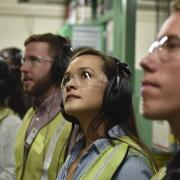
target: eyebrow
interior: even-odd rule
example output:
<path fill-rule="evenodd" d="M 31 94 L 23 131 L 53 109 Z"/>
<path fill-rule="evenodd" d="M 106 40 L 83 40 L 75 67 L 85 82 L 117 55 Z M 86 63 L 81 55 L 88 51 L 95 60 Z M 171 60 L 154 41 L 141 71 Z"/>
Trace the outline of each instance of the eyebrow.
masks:
<path fill-rule="evenodd" d="M 81 67 L 77 70 L 79 71 L 86 70 L 90 70 L 94 72 L 95 74 L 95 72 L 92 68 L 88 67 Z"/>
<path fill-rule="evenodd" d="M 89 70 L 93 72 L 94 73 L 96 73 L 92 68 L 88 67 L 84 66 L 86 67 L 80 67 L 78 70 L 78 72 L 80 72 L 84 70 Z M 67 71 L 64 75 L 71 75 L 71 72 Z"/>

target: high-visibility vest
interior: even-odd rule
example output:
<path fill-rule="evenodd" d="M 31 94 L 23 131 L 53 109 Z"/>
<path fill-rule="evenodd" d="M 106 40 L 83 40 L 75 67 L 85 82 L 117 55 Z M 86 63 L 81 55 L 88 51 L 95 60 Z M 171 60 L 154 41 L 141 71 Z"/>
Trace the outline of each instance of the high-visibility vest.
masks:
<path fill-rule="evenodd" d="M 142 156 L 141 157 L 146 160 L 150 168 L 156 173 L 156 170 L 149 156 L 136 144 L 133 140 L 126 136 L 123 137 L 119 139 L 121 141 L 113 141 L 115 142 L 115 146 L 110 145 L 110 146 L 103 151 L 98 158 L 97 158 L 80 178 L 80 180 L 92 180 L 96 179 L 101 180 L 107 180 L 111 179 L 118 168 L 123 161 L 123 160 L 128 152 L 131 151 L 139 156 L 139 152 Z"/>
<path fill-rule="evenodd" d="M 167 167 L 166 169 L 166 167 L 162 167 L 151 179 L 152 180 L 163 180 L 165 178 L 166 174 Z"/>
<path fill-rule="evenodd" d="M 34 114 L 34 110 L 31 108 L 27 113 L 24 118 L 23 122 L 17 137 L 15 150 L 16 160 L 16 180 L 55 180 L 58 172 L 64 161 L 64 155 L 66 147 L 66 143 L 71 131 L 71 123 L 65 121 L 60 113 L 44 127 L 40 130 L 32 143 L 28 153 L 27 159 L 24 162 L 24 149 L 26 132 Z"/>
<path fill-rule="evenodd" d="M 15 114 L 14 111 L 9 108 L 5 108 L 1 110 L 0 113 L 0 122 L 1 124 L 1 120 L 2 122 L 7 116 L 11 114 Z"/>

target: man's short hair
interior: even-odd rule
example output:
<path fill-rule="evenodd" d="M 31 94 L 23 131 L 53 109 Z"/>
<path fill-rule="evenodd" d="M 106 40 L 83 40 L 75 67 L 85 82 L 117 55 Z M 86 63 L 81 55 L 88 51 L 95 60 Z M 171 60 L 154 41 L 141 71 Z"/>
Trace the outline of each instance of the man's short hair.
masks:
<path fill-rule="evenodd" d="M 172 1 L 171 6 L 171 12 L 174 12 L 179 11 L 180 13 L 180 0 L 174 0 L 176 1 Z"/>

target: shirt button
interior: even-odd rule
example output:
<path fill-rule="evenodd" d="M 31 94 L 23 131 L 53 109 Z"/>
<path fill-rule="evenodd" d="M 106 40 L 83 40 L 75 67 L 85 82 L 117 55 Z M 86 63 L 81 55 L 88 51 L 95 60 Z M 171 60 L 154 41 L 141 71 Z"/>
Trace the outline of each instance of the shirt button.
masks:
<path fill-rule="evenodd" d="M 36 121 L 39 121 L 40 118 L 38 117 L 36 117 Z"/>

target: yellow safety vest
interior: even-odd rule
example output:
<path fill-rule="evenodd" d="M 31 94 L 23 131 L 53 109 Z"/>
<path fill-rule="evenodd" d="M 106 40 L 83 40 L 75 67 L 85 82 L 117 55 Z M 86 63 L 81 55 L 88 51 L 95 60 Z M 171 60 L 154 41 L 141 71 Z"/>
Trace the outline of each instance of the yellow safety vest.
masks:
<path fill-rule="evenodd" d="M 166 174 L 167 167 L 166 169 L 166 167 L 162 167 L 151 179 L 152 180 L 163 180 Z"/>
<path fill-rule="evenodd" d="M 66 147 L 65 145 L 70 134 L 71 128 L 71 124 L 63 119 L 62 115 L 60 113 L 44 127 L 40 130 L 31 145 L 26 161 L 24 161 L 24 149 L 26 132 L 34 114 L 34 110 L 31 108 L 27 113 L 24 118 L 23 122 L 17 137 L 15 150 L 16 160 L 16 180 L 55 180 L 58 172 L 64 161 L 64 155 Z"/>
<path fill-rule="evenodd" d="M 1 110 L 0 111 L 0 124 L 2 120 L 3 121 L 7 116 L 11 114 L 15 114 L 14 111 L 9 108 L 5 108 Z"/>
<path fill-rule="evenodd" d="M 114 146 L 110 146 L 104 150 L 98 158 L 90 167 L 80 178 L 80 180 L 92 180 L 96 179 L 101 180 L 107 180 L 111 179 L 114 174 L 118 168 L 125 157 L 128 151 L 132 151 L 138 154 L 140 153 L 142 155 L 141 157 L 145 159 L 148 163 L 150 168 L 156 173 L 156 170 L 149 156 L 136 144 L 133 140 L 126 136 L 125 136 L 121 138 L 120 137 L 120 141 L 114 141 L 116 145 Z"/>

